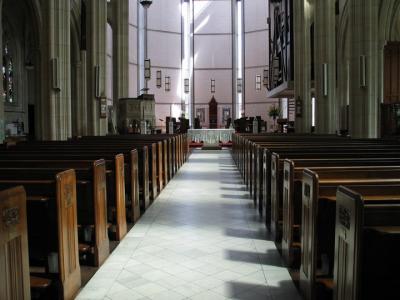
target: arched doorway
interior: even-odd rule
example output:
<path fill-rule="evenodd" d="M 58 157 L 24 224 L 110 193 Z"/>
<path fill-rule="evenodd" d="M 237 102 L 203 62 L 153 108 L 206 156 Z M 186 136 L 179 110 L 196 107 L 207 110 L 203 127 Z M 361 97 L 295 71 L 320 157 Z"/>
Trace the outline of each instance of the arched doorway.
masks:
<path fill-rule="evenodd" d="M 2 42 L 3 64 L 2 72 L 3 78 L 3 89 L 4 117 L 6 134 L 11 135 L 27 135 L 32 139 L 39 136 L 39 131 L 37 119 L 39 118 L 40 106 L 38 99 L 40 99 L 40 39 L 38 30 L 40 22 L 39 4 L 35 1 L 22 1 L 4 0 L 2 10 Z"/>

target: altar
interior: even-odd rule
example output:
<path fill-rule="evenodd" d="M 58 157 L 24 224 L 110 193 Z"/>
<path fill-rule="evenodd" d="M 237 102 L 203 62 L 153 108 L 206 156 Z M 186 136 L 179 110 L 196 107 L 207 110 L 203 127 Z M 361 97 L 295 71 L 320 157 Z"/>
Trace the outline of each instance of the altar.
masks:
<path fill-rule="evenodd" d="M 217 145 L 221 142 L 226 143 L 232 140 L 232 134 L 236 132 L 235 131 L 232 127 L 231 129 L 190 129 L 188 130 L 188 134 L 190 141 L 193 141 L 197 143 L 204 142 L 204 145 Z"/>

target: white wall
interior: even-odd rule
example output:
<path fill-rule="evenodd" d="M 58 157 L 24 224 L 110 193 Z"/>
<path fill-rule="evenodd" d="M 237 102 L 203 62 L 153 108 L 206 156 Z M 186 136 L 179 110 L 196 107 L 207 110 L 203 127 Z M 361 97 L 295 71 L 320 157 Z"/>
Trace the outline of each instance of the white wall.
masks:
<path fill-rule="evenodd" d="M 269 5 L 267 0 L 248 0 L 244 2 L 245 58 L 245 108 L 246 116 L 260 116 L 268 122 L 268 128 L 271 129 L 270 126 L 273 122 L 268 116 L 270 106 L 279 105 L 278 99 L 268 99 L 266 87 L 262 85 L 260 90 L 256 90 L 256 76 L 260 75 L 263 80 L 263 71 L 268 64 L 268 27 L 267 22 Z"/>
<path fill-rule="evenodd" d="M 181 98 L 181 58 L 181 0 L 169 0 L 167 1 L 154 1 L 148 11 L 148 56 L 151 60 L 152 69 L 151 70 L 151 79 L 148 84 L 150 94 L 155 94 L 156 104 L 156 121 L 158 127 L 165 127 L 165 119 L 172 112 L 175 117 L 179 117 Z M 162 73 L 162 88 L 156 88 L 156 74 L 159 69 Z M 170 91 L 165 91 L 165 77 L 170 76 L 171 87 Z M 164 120 L 164 122 L 160 121 L 159 119 Z"/>
<path fill-rule="evenodd" d="M 208 103 L 211 99 L 213 95 L 211 92 L 211 79 L 215 79 L 215 98 L 219 105 L 218 120 L 219 126 L 223 126 L 222 117 L 222 108 L 232 108 L 232 37 L 231 0 L 208 1 L 198 0 L 194 0 L 194 91 L 195 113 L 197 108 L 205 108 L 205 122 L 201 125 L 207 128 L 209 124 L 208 111 Z"/>

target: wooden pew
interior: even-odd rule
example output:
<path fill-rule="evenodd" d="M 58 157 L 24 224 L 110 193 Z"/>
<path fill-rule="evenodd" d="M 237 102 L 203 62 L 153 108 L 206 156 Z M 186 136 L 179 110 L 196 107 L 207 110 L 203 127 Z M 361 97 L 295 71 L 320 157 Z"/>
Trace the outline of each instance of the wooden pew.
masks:
<path fill-rule="evenodd" d="M 400 169 L 378 170 L 368 171 L 347 170 L 329 171 L 316 173 L 307 169 L 303 173 L 303 181 L 301 237 L 301 254 L 300 279 L 300 288 L 305 299 L 315 299 L 316 295 L 315 287 L 317 282 L 318 277 L 322 276 L 330 278 L 333 270 L 334 237 L 334 233 L 336 198 L 336 191 L 339 186 L 344 184 L 349 186 L 354 189 L 361 185 L 382 185 L 381 189 L 384 190 L 386 185 L 399 185 L 400 181 L 399 177 L 400 173 Z M 317 275 L 317 265 L 320 260 L 322 263 L 321 271 Z"/>
<path fill-rule="evenodd" d="M 355 143 L 364 144 L 368 143 L 372 145 L 378 145 L 387 144 L 385 145 L 399 144 L 395 141 L 385 141 L 373 139 L 351 139 L 328 135 L 289 135 L 281 136 L 277 135 L 271 136 L 267 135 L 247 135 L 245 140 L 242 135 L 244 147 L 242 150 L 244 153 L 244 168 L 243 173 L 244 179 L 249 188 L 252 195 L 256 196 L 254 193 L 254 189 L 256 185 L 252 183 L 253 176 L 257 176 L 255 174 L 257 166 L 255 164 L 257 160 L 257 155 L 261 155 L 255 149 L 258 145 L 262 148 L 266 147 L 267 148 L 281 144 L 283 147 L 286 143 L 287 150 L 288 149 L 299 144 L 309 143 L 313 144 L 318 143 L 332 143 L 336 146 L 348 143 L 355 144 Z"/>
<path fill-rule="evenodd" d="M 398 255 L 400 247 L 400 206 L 399 202 L 400 194 L 400 186 L 382 188 L 377 188 L 352 190 L 346 187 L 339 187 L 336 198 L 335 241 L 335 258 L 333 287 L 334 291 L 334 299 L 345 300 L 395 299 L 398 295 L 398 285 L 400 278 L 398 271 L 399 264 Z"/>
<path fill-rule="evenodd" d="M 89 257 L 87 263 L 97 266 L 101 265 L 109 255 L 110 247 L 109 247 L 107 215 L 106 169 L 104 160 L 93 161 L 92 165 L 86 168 L 75 168 L 77 180 L 77 205 L 78 223 L 81 228 L 79 238 L 80 244 L 89 244 L 88 249 L 84 255 Z M 53 179 L 54 175 L 61 172 L 67 168 L 60 166 L 56 168 L 48 166 L 44 167 L 38 167 L 43 163 L 36 163 L 29 166 L 26 162 L 24 167 L 4 167 L 0 165 L 0 180 L 18 180 Z"/>
<path fill-rule="evenodd" d="M 41 149 L 48 150 L 52 148 L 57 149 L 61 146 L 63 147 L 58 151 L 65 151 L 73 149 L 80 151 L 84 150 L 87 152 L 97 153 L 100 155 L 108 153 L 122 152 L 125 156 L 126 161 L 128 161 L 129 156 L 128 156 L 131 151 L 139 151 L 138 155 L 142 157 L 145 156 L 145 160 L 149 162 L 148 164 L 140 164 L 145 168 L 140 170 L 141 178 L 146 181 L 142 186 L 147 186 L 149 181 L 150 187 L 150 195 L 145 187 L 142 199 L 140 200 L 144 202 L 145 209 L 149 206 L 149 195 L 154 202 L 158 194 L 158 187 L 162 184 L 158 181 L 163 177 L 161 168 L 162 164 L 162 157 L 158 157 L 159 150 L 157 149 L 163 146 L 153 142 L 131 141 L 125 141 L 117 139 L 109 139 L 102 137 L 98 137 L 95 139 L 84 139 L 73 142 L 42 142 L 34 147 L 30 144 L 26 144 L 31 151 Z M 134 168 L 131 163 L 131 168 Z"/>
<path fill-rule="evenodd" d="M 0 252 L 0 270 L 1 274 L 0 287 L 0 299 L 6 299 L 31 300 L 30 287 L 29 260 L 28 251 L 27 225 L 26 202 L 26 197 L 25 190 L 21 186 L 0 192 L 0 213 L 2 217 L 0 219 L 0 239 L 1 243 Z"/>
<path fill-rule="evenodd" d="M 400 159 L 389 159 L 378 158 L 362 159 L 364 158 L 336 159 L 284 159 L 284 169 L 281 176 L 283 183 L 279 183 L 281 192 L 281 199 L 276 199 L 281 202 L 282 214 L 282 256 L 285 262 L 288 266 L 292 266 L 294 262 L 294 252 L 300 247 L 298 230 L 301 223 L 301 203 L 303 171 L 306 168 L 316 171 L 325 169 L 325 171 L 343 168 L 350 169 L 348 168 L 356 169 L 387 168 L 389 166 L 400 167 Z M 280 219 L 276 222 L 280 223 Z"/>
<path fill-rule="evenodd" d="M 178 168 L 178 152 L 180 151 L 179 146 L 178 139 L 179 135 L 113 135 L 100 138 L 103 138 L 122 141 L 122 140 L 127 141 L 127 140 L 134 141 L 148 141 L 146 142 L 155 141 L 167 141 L 168 146 L 164 148 L 168 151 L 165 151 L 165 160 L 168 161 L 166 170 L 168 170 L 168 176 L 170 180 L 176 172 Z M 82 139 L 87 140 L 98 140 L 100 137 L 88 136 L 90 137 L 82 137 Z M 183 155 L 187 160 L 187 154 L 184 153 Z M 184 141 L 188 137 L 183 136 Z M 186 146 L 186 152 L 188 149 Z"/>
<path fill-rule="evenodd" d="M 305 149 L 303 147 L 295 148 L 291 152 L 286 152 L 285 149 L 278 148 L 274 148 L 273 151 L 277 151 L 279 154 L 272 152 L 272 149 L 265 149 L 263 161 L 264 161 L 263 170 L 263 197 L 262 206 L 265 213 L 266 226 L 271 229 L 273 236 L 275 236 L 276 230 L 276 225 L 279 219 L 278 216 L 280 205 L 272 201 L 274 199 L 281 199 L 281 195 L 282 190 L 279 185 L 271 186 L 279 181 L 274 178 L 274 177 L 281 174 L 277 168 L 281 165 L 277 162 L 286 158 L 293 159 L 306 159 L 317 158 L 336 159 L 360 157 L 361 158 L 372 158 L 384 156 L 393 158 L 400 157 L 399 150 L 395 151 L 393 149 L 385 150 L 385 148 L 374 150 L 369 150 L 369 146 L 365 148 L 361 147 L 357 150 L 346 146 L 342 148 L 332 149 L 326 152 L 330 145 L 323 146 L 316 146 Z M 274 160 L 272 157 L 274 154 Z"/>
<path fill-rule="evenodd" d="M 33 266 L 32 262 L 40 263 L 39 267 L 45 267 L 45 272 L 40 274 L 41 277 L 46 277 L 51 279 L 56 290 L 56 294 L 54 294 L 52 299 L 74 299 L 81 285 L 81 277 L 78 250 L 77 217 L 76 184 L 75 173 L 73 170 L 68 170 L 58 174 L 54 180 L 0 180 L 0 189 L 6 189 L 14 186 L 21 185 L 25 187 L 28 199 L 28 233 L 31 267 Z M 59 258 L 55 260 L 55 264 L 48 264 L 48 257 Z M 39 207 L 40 214 L 33 213 L 35 205 Z M 47 225 L 46 227 L 38 228 L 39 224 Z M 41 243 L 35 240 L 40 236 Z"/>
<path fill-rule="evenodd" d="M 346 146 L 354 148 L 361 146 L 365 147 L 369 144 L 369 149 L 376 148 L 375 151 L 382 148 L 395 147 L 392 149 L 398 149 L 398 143 L 390 141 L 383 142 L 379 140 L 355 140 L 332 138 L 328 138 L 304 136 L 304 140 L 298 140 L 299 136 L 289 141 L 281 141 L 253 142 L 249 140 L 245 141 L 245 145 L 248 147 L 245 153 L 248 157 L 244 165 L 246 167 L 243 175 L 252 195 L 253 195 L 256 207 L 259 207 L 260 212 L 262 215 L 263 197 L 264 188 L 263 183 L 263 172 L 261 172 L 261 160 L 268 162 L 271 151 L 278 151 L 277 149 L 284 151 L 289 151 L 293 148 L 303 147 L 304 148 L 327 145 L 331 145 L 333 149 Z M 268 157 L 261 159 L 261 155 L 268 155 Z M 267 166 L 267 172 L 269 170 L 270 166 Z"/>
<path fill-rule="evenodd" d="M 107 168 L 111 168 L 110 172 L 107 172 L 107 179 L 110 183 L 107 189 L 108 193 L 107 198 L 109 204 L 115 207 L 115 221 L 114 221 L 116 236 L 116 240 L 120 240 L 127 234 L 127 228 L 125 202 L 125 173 L 124 154 L 119 154 L 115 155 L 113 154 L 102 155 L 106 157 Z M 0 156 L 2 159 L 13 160 L 73 160 L 83 160 L 98 159 L 99 155 L 94 151 L 92 155 L 90 152 L 73 152 L 67 149 L 64 152 L 60 150 L 46 151 L 44 148 L 39 151 L 19 150 L 14 152 L 15 148 L 9 151 L 0 151 Z"/>

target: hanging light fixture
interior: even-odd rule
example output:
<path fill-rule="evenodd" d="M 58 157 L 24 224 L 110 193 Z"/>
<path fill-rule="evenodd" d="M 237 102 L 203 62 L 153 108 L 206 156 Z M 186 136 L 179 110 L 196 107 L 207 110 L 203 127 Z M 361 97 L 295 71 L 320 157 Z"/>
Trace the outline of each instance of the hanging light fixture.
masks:
<path fill-rule="evenodd" d="M 140 5 L 141 3 L 144 8 L 149 8 L 153 1 L 151 0 L 140 0 Z"/>

